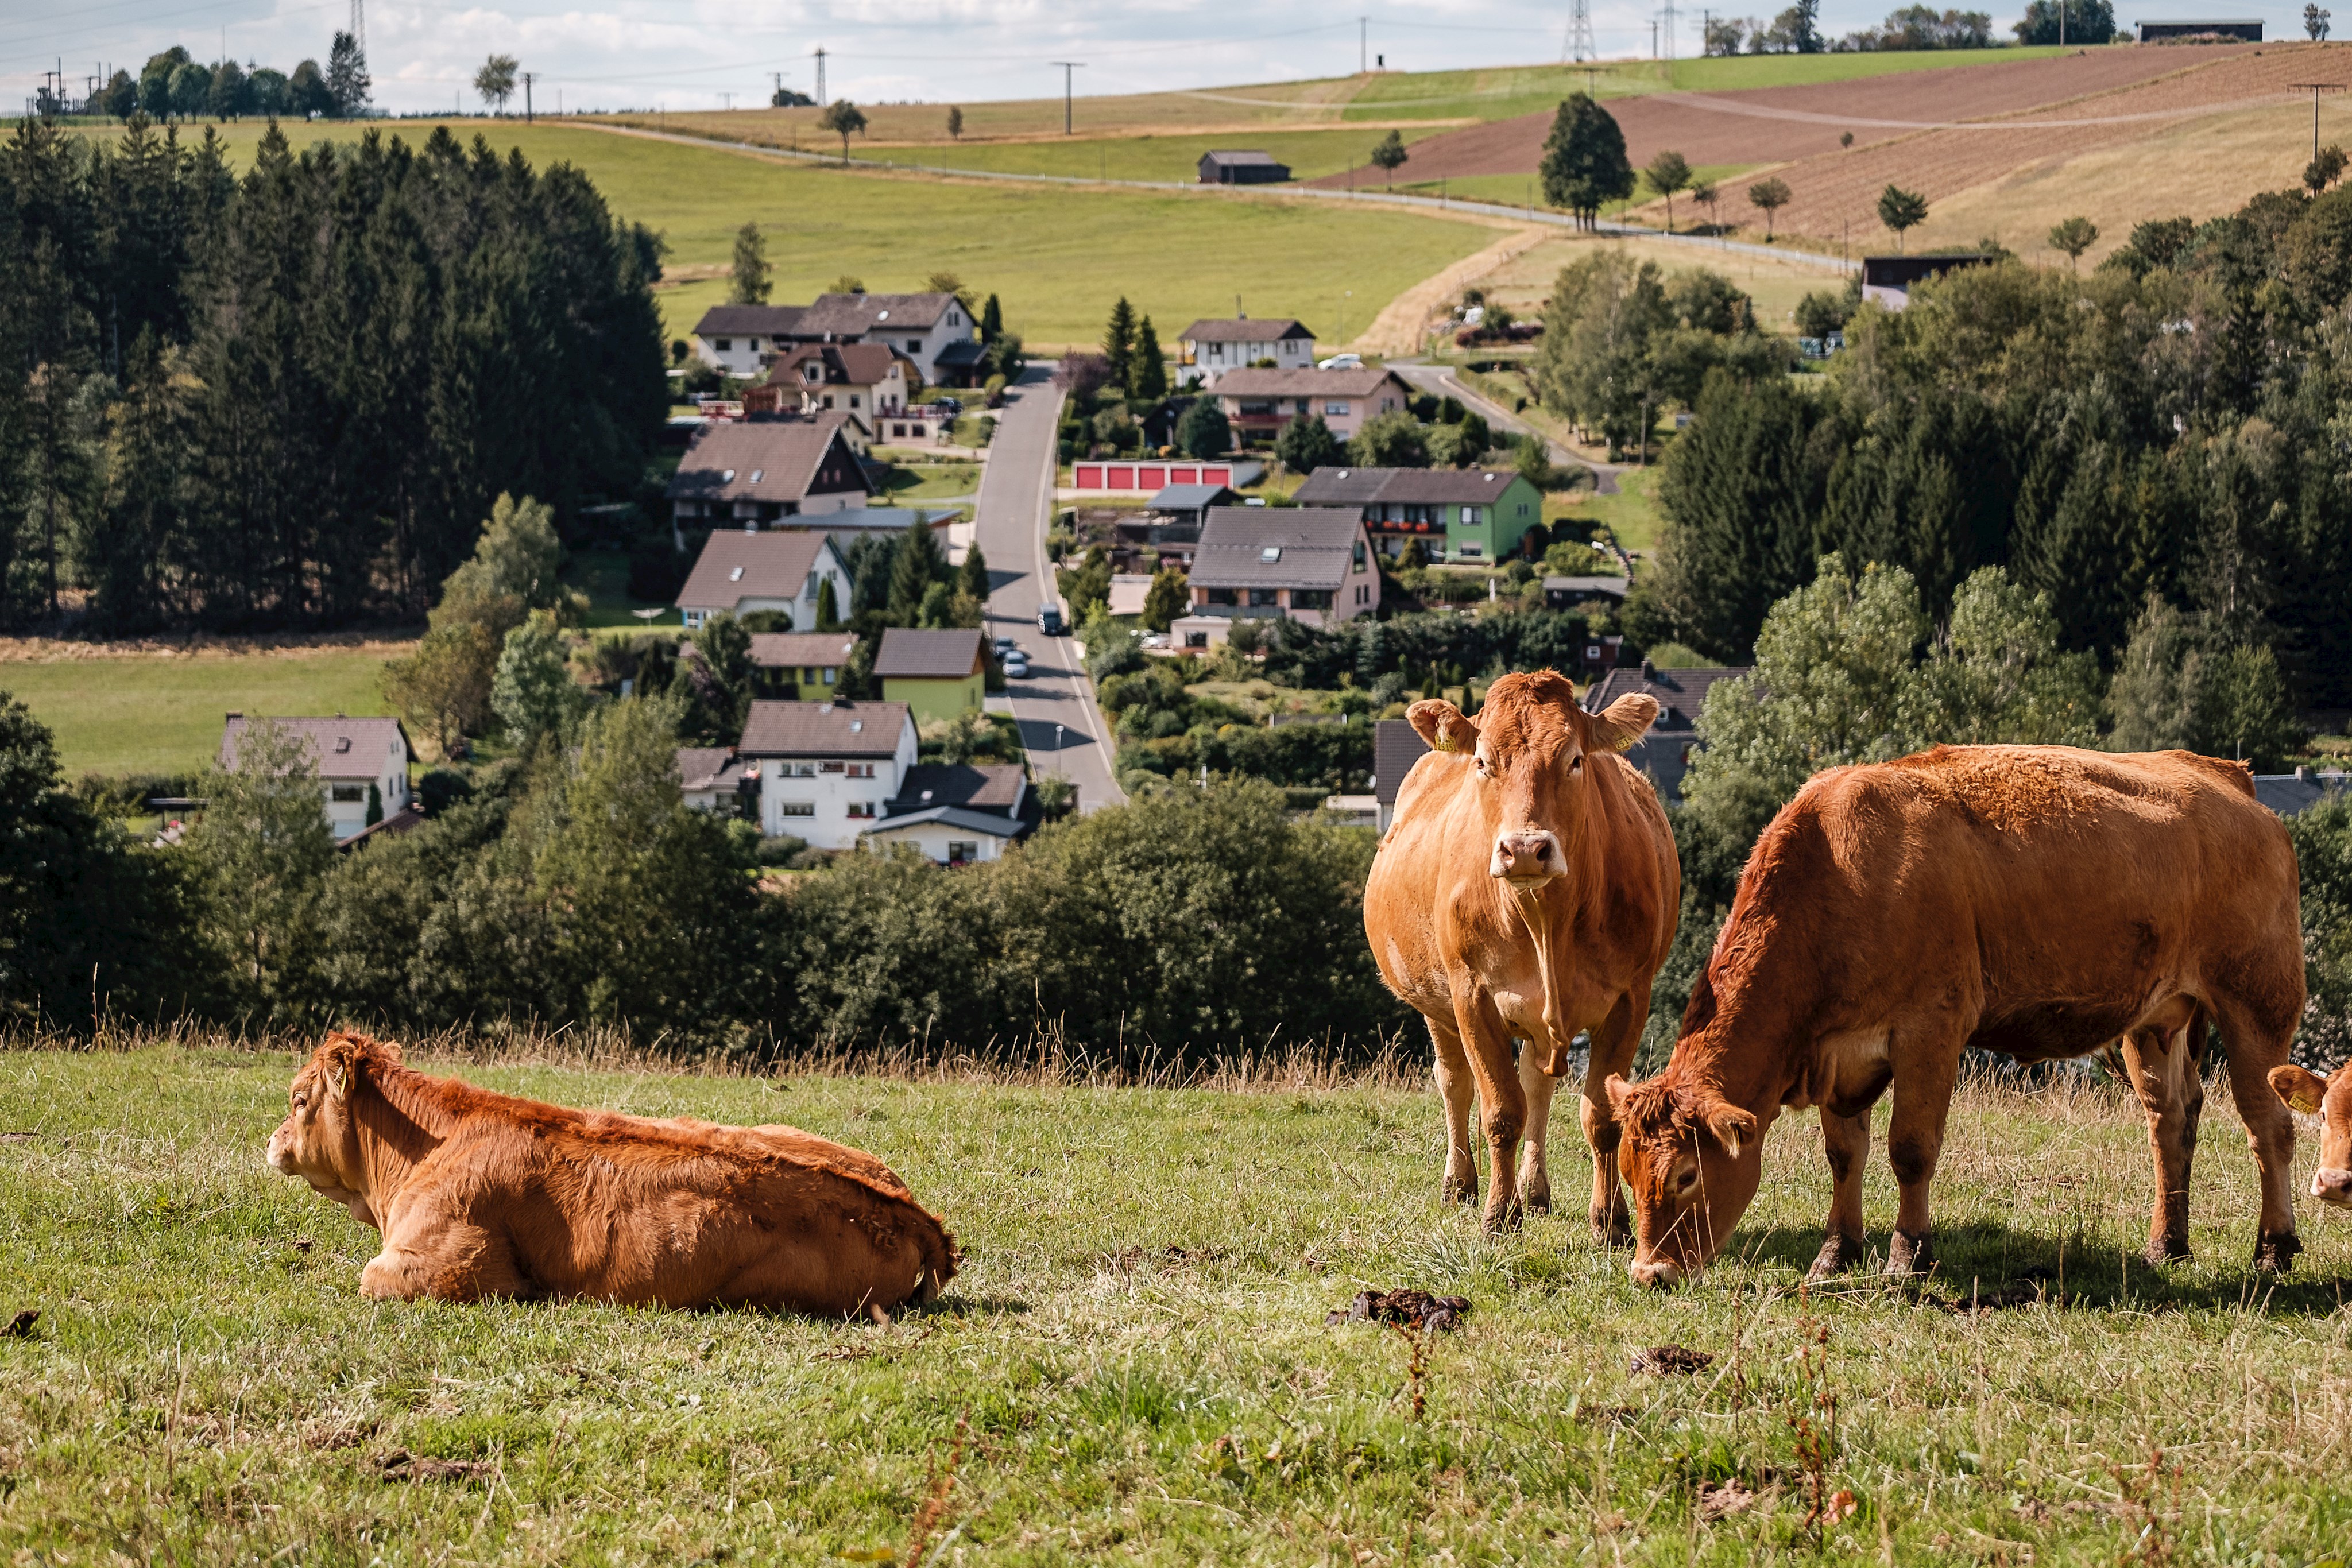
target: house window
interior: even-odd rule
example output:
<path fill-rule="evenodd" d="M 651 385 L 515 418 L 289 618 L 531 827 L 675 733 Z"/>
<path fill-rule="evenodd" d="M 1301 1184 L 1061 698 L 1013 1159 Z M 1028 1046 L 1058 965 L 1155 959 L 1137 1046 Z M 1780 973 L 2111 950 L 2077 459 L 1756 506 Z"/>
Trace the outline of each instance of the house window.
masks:
<path fill-rule="evenodd" d="M 1475 559 L 1482 556 L 1482 547 L 1477 543 L 1465 541 L 1459 546 L 1457 553 L 1462 558 L 1467 559 Z"/>
<path fill-rule="evenodd" d="M 958 866 L 971 863 L 979 860 L 979 845 L 976 841 L 950 841 L 948 846 L 948 865 Z"/>
<path fill-rule="evenodd" d="M 823 397 L 823 407 L 827 410 L 831 410 L 834 406 L 834 395 L 829 393 Z"/>
<path fill-rule="evenodd" d="M 1360 606 L 1370 603 L 1370 591 L 1367 585 L 1358 585 L 1355 590 L 1355 603 Z"/>
<path fill-rule="evenodd" d="M 845 765 L 838 761 L 827 761 L 820 764 L 819 770 L 822 774 L 832 775 L 843 774 Z"/>
<path fill-rule="evenodd" d="M 1460 521 L 1463 526 L 1469 527 L 1481 526 L 1485 520 L 1483 507 L 1476 506 L 1465 506 L 1460 508 Z"/>
<path fill-rule="evenodd" d="M 860 398 L 858 394 L 850 394 L 848 398 L 848 407 L 854 410 L 860 407 Z"/>
<path fill-rule="evenodd" d="M 817 773 L 816 763 L 809 761 L 784 761 L 777 765 L 776 778 L 815 778 Z"/>
<path fill-rule="evenodd" d="M 331 799 L 336 803 L 359 803 L 365 800 L 365 789 L 363 786 L 356 785 L 338 784 L 331 787 Z"/>
<path fill-rule="evenodd" d="M 1323 413 L 1328 416 L 1344 416 L 1349 413 L 1351 406 L 1347 401 L 1331 401 L 1325 403 Z"/>
<path fill-rule="evenodd" d="M 785 801 L 779 804 L 778 815 L 782 818 L 814 818 L 815 814 L 815 804 L 810 801 Z"/>
<path fill-rule="evenodd" d="M 726 339 L 718 339 L 715 344 L 716 350 L 721 352 L 731 351 L 731 340 Z"/>
<path fill-rule="evenodd" d="M 824 667 L 821 673 L 822 684 L 828 685 L 835 684 L 836 674 L 835 667 Z"/>
<path fill-rule="evenodd" d="M 819 595 L 821 580 L 820 573 L 813 571 L 806 576 L 803 597 L 814 600 Z"/>
<path fill-rule="evenodd" d="M 1367 567 L 1367 549 L 1365 542 L 1360 538 L 1354 544 L 1352 549 L 1352 561 L 1353 570 L 1359 573 L 1365 571 Z"/>
<path fill-rule="evenodd" d="M 876 803 L 869 801 L 854 801 L 848 803 L 845 810 L 846 816 L 852 819 L 864 820 L 874 820 L 877 815 Z"/>
<path fill-rule="evenodd" d="M 1227 606 L 1236 605 L 1239 601 L 1236 597 L 1236 590 L 1230 588 L 1219 588 L 1212 587 L 1204 590 L 1206 596 L 1205 602 L 1210 605 Z"/>
<path fill-rule="evenodd" d="M 1293 590 L 1290 595 L 1292 609 L 1327 611 L 1332 608 L 1335 591 Z"/>
<path fill-rule="evenodd" d="M 1209 634 L 1204 631 L 1194 631 L 1184 633 L 1184 646 L 1190 649 L 1205 649 L 1209 644 Z"/>
<path fill-rule="evenodd" d="M 853 763 L 846 765 L 846 777 L 853 779 L 870 779 L 875 778 L 875 764 L 871 762 Z"/>
<path fill-rule="evenodd" d="M 1279 603 L 1279 590 L 1268 588 L 1253 588 L 1248 591 L 1248 604 L 1252 607 L 1276 607 Z"/>

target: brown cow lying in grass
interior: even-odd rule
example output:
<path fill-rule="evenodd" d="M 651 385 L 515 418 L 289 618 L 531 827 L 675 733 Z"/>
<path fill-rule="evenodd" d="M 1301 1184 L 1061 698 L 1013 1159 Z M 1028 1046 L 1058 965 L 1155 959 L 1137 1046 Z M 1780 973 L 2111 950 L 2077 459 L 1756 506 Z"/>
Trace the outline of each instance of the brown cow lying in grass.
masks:
<path fill-rule="evenodd" d="M 340 1031 L 322 1043 L 291 1084 L 289 1114 L 268 1141 L 267 1160 L 383 1232 L 383 1250 L 362 1271 L 361 1291 L 370 1297 L 470 1301 L 493 1295 L 671 1306 L 748 1305 L 838 1316 L 887 1312 L 935 1298 L 959 1265 L 953 1239 L 887 1166 L 866 1154 L 781 1124 L 749 1128 L 568 1109 L 496 1093 L 405 1069 L 394 1046 Z"/>
<path fill-rule="evenodd" d="M 2288 1065 L 2273 1068 L 2268 1082 L 2283 1101 L 2294 1111 L 2323 1115 L 2320 1158 L 2309 1188 L 2313 1197 L 2334 1207 L 2352 1207 L 2352 1064 L 2347 1064 L 2327 1080 L 2302 1067 Z"/>
<path fill-rule="evenodd" d="M 2026 1063 L 2084 1055 L 2117 1040 L 2149 1124 L 2158 1182 L 2148 1255 L 2153 1262 L 2189 1255 L 2188 1191 L 2201 1093 L 2196 1061 L 2205 1019 L 2218 1022 L 2226 1045 L 2230 1085 L 2263 1178 L 2255 1267 L 2285 1270 L 2298 1249 L 2291 1197 L 2294 1124 L 2264 1077 L 2285 1060 L 2305 1001 L 2296 858 L 2281 821 L 2256 802 L 2246 767 L 2178 751 L 2119 756 L 2053 747 L 1947 747 L 1886 764 L 1837 768 L 1817 776 L 1774 818 L 1749 855 L 1730 915 L 1692 995 L 1671 1061 L 1655 1081 L 1606 1085 L 1625 1132 L 1619 1160 L 1636 1198 L 1636 1281 L 1669 1286 L 1695 1276 L 1729 1237 L 1759 1187 L 1763 1130 L 1782 1108 L 1818 1106 L 1834 1189 L 1817 1276 L 1847 1269 L 1866 1255 L 1861 1193 L 1873 1103 L 1892 1086 L 1888 1152 L 1901 1192 L 1888 1270 L 1922 1270 L 1931 1258 L 1929 1195 L 1963 1049 L 1972 1045 Z"/>

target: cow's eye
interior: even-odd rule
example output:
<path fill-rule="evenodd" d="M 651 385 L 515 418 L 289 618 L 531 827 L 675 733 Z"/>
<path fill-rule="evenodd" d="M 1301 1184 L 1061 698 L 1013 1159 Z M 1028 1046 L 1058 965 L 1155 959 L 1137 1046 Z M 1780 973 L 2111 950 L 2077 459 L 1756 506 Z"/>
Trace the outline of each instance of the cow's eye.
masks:
<path fill-rule="evenodd" d="M 1573 773 L 1580 772 L 1584 758 L 1580 753 L 1571 760 L 1570 771 Z"/>
<path fill-rule="evenodd" d="M 307 1095 L 299 1093 L 292 1097 L 292 1106 L 298 1110 L 304 1108 L 307 1103 Z"/>

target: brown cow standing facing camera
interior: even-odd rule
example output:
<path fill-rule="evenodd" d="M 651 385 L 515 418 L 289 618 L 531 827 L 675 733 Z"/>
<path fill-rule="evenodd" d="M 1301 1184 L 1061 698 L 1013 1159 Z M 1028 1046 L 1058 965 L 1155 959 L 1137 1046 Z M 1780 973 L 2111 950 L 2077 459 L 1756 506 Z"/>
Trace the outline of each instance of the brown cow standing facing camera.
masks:
<path fill-rule="evenodd" d="M 267 1160 L 383 1232 L 383 1249 L 362 1271 L 361 1291 L 369 1297 L 470 1301 L 494 1296 L 688 1307 L 744 1304 L 835 1316 L 880 1313 L 934 1298 L 958 1267 L 954 1239 L 873 1156 L 786 1126 L 730 1127 L 683 1118 L 656 1119 L 545 1105 L 406 1069 L 393 1045 L 341 1031 L 324 1041 L 291 1084 L 289 1114 L 268 1142 Z"/>
<path fill-rule="evenodd" d="M 2231 1091 L 2262 1176 L 2256 1267 L 2284 1270 L 2298 1249 L 2290 1194 L 2294 1124 L 2264 1077 L 2284 1061 L 2305 1002 L 2297 862 L 2282 822 L 2256 802 L 2246 767 L 2179 751 L 2121 756 L 2053 747 L 1970 746 L 1822 772 L 1775 817 L 1750 853 L 1731 913 L 1693 993 L 1669 1066 L 1652 1082 L 1607 1084 L 1625 1132 L 1620 1157 L 1636 1202 L 1635 1281 L 1665 1287 L 1694 1278 L 1728 1239 L 1759 1186 L 1762 1133 L 1782 1108 L 1818 1106 L 1834 1189 L 1816 1277 L 1847 1269 L 1866 1256 L 1861 1192 L 1873 1103 L 1893 1088 L 1888 1154 L 1901 1190 L 1888 1270 L 1923 1270 L 1932 1256 L 1929 1193 L 1964 1048 L 1972 1045 L 2026 1063 L 2084 1055 L 2116 1041 L 2147 1117 L 2158 1181 L 2147 1256 L 2155 1262 L 2189 1255 L 2188 1192 L 2201 1090 L 2196 1057 L 2206 1019 L 2220 1024 Z"/>
<path fill-rule="evenodd" d="M 1445 1196 L 1469 1202 L 1478 1188 L 1467 1127 L 1474 1091 L 1482 1108 L 1491 1180 L 1484 1218 L 1489 1230 L 1516 1225 L 1524 1203 L 1541 1211 L 1550 1205 L 1545 1146 L 1551 1100 L 1573 1037 L 1589 1030 L 1592 1042 L 1581 1124 L 1596 1157 L 1590 1220 L 1604 1239 L 1623 1239 L 1631 1231 L 1616 1168 L 1617 1132 L 1602 1083 L 1630 1067 L 1648 1010 L 1652 979 L 1670 949 L 1679 913 L 1679 867 L 1671 831 L 1652 786 L 1617 753 L 1637 742 L 1659 711 L 1648 695 L 1622 696 L 1599 716 L 1582 712 L 1567 678 L 1542 670 L 1497 679 L 1475 721 L 1444 700 L 1415 703 L 1409 717 L 1433 751 L 1417 762 L 1399 790 L 1395 820 L 1379 851 L 1365 890 L 1366 934 L 1388 987 L 1427 1019 L 1448 1126 Z M 1528 1041 L 1515 1066 L 1513 1038 Z"/>

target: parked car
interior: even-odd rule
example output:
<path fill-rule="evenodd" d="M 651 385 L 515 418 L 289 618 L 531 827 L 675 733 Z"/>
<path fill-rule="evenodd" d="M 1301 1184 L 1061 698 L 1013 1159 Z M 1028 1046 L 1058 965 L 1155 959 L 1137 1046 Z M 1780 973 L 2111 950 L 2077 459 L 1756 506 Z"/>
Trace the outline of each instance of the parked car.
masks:
<path fill-rule="evenodd" d="M 1323 370 L 1350 370 L 1363 368 L 1363 361 L 1360 354 L 1352 352 L 1344 352 L 1323 359 L 1318 362 L 1318 368 Z"/>
<path fill-rule="evenodd" d="M 1007 679 L 1024 679 L 1030 674 L 1030 665 L 1026 655 L 1017 651 L 1006 657 L 1003 664 L 1003 672 Z"/>
<path fill-rule="evenodd" d="M 1058 606 L 1046 605 L 1041 607 L 1038 612 L 1037 622 L 1042 632 L 1048 636 L 1057 636 L 1065 634 L 1065 627 Z"/>
<path fill-rule="evenodd" d="M 1017 653 L 1019 645 L 1015 638 L 1009 636 L 1001 636 L 994 639 L 992 645 L 994 656 L 1001 662 Z"/>

